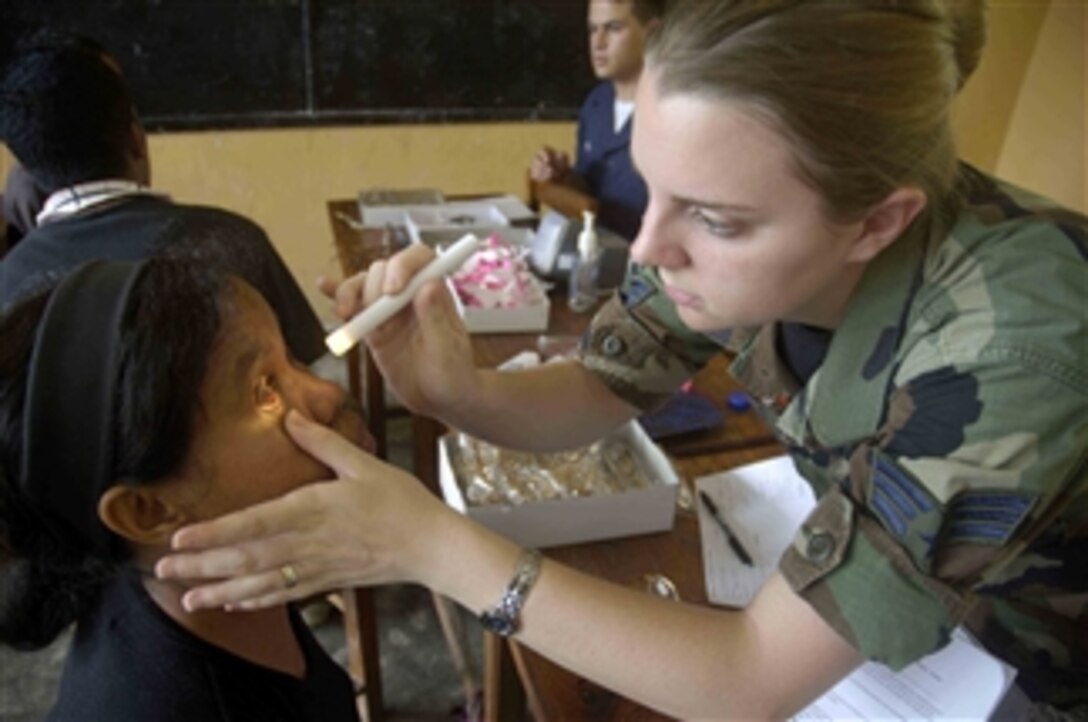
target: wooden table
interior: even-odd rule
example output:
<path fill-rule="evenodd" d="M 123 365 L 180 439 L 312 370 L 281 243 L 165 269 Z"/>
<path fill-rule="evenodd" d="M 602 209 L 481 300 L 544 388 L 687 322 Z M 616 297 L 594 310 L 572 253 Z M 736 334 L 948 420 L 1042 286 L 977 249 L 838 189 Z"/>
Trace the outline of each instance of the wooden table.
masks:
<path fill-rule="evenodd" d="M 485 719 L 491 722 L 522 719 L 526 702 L 535 722 L 634 721 L 666 720 L 670 718 L 639 705 L 553 663 L 513 640 L 507 640 L 488 634 L 485 639 Z M 697 517 L 692 509 L 678 509 L 674 529 L 665 533 L 547 549 L 546 556 L 591 575 L 634 589 L 645 589 L 647 575 L 664 575 L 673 583 L 684 602 L 707 604 Z M 782 453 L 781 446 L 764 444 L 755 447 L 672 460 L 685 485 L 703 475 L 764 459 Z"/>
<path fill-rule="evenodd" d="M 665 718 L 583 680 L 515 643 L 485 633 L 484 687 L 486 720 L 520 720 L 526 700 L 538 722 L 550 720 L 636 720 Z M 645 574 L 664 574 L 674 582 L 683 600 L 706 603 L 697 520 L 692 512 L 679 510 L 673 532 L 550 549 L 546 555 L 585 572 L 629 586 L 644 584 Z M 780 453 L 772 435 L 754 412 L 734 413 L 726 411 L 726 396 L 739 387 L 726 370 L 728 362 L 724 355 L 714 360 L 695 379 L 693 392 L 702 394 L 727 414 L 724 427 L 694 435 L 690 434 L 662 444 L 683 479 L 689 482 L 696 477 Z M 348 199 L 328 201 L 328 212 L 337 251 L 345 275 L 354 274 L 397 249 L 386 229 L 360 227 L 356 201 Z M 386 411 L 382 380 L 372 360 L 355 355 L 348 378 L 354 394 L 362 398 L 380 453 L 384 453 Z M 433 419 L 413 415 L 413 471 L 437 493 L 437 439 L 446 429 Z M 494 367 L 525 349 L 536 349 L 539 333 L 525 334 L 478 334 L 472 336 L 476 363 L 481 366 Z M 553 297 L 547 334 L 554 337 L 580 336 L 592 316 L 571 312 L 563 297 Z M 367 383 L 361 384 L 359 362 Z"/>
<path fill-rule="evenodd" d="M 535 722 L 620 721 L 642 721 L 670 719 L 597 685 L 553 663 L 513 640 L 505 640 L 493 634 L 485 634 L 484 651 L 485 721 L 494 722 L 522 719 L 527 703 Z M 683 601 L 700 604 L 707 604 L 700 538 L 695 508 L 687 504 L 678 509 L 674 528 L 670 532 L 547 549 L 544 553 L 550 558 L 594 576 L 633 588 L 645 588 L 647 575 L 663 575 L 672 581 Z M 725 428 L 661 443 L 686 488 L 680 499 L 690 501 L 694 478 L 778 455 L 784 451 L 754 411 L 727 413 Z M 727 372 L 728 358 L 719 356 L 694 378 L 694 389 L 722 407 L 729 392 L 738 389 L 735 381 Z"/>

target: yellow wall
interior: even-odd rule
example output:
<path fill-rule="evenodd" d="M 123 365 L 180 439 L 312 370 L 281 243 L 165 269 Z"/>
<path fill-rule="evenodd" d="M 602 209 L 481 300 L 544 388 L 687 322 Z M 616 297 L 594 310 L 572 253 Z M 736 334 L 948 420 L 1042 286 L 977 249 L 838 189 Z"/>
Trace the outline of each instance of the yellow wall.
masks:
<path fill-rule="evenodd" d="M 1046 194 L 1064 205 L 1088 209 L 1088 176 L 1086 125 L 1088 94 L 1088 56 L 1085 43 L 1088 38 L 1088 5 L 1082 2 L 1055 2 L 1051 6 L 1040 31 L 1037 48 L 1031 59 L 996 166 L 997 175 L 1012 178 L 1029 188 L 1046 188 Z"/>
<path fill-rule="evenodd" d="M 448 193 L 498 192 L 523 193 L 524 172 L 531 154 L 542 142 L 571 150 L 574 128 L 572 123 L 507 123 L 493 124 L 423 125 L 155 134 L 150 139 L 155 185 L 180 201 L 221 205 L 253 218 L 266 229 L 322 316 L 329 319 L 327 303 L 313 290 L 317 275 L 337 272 L 325 207 L 326 199 L 353 197 L 359 189 L 372 186 L 437 187 Z M 992 0 L 989 15 L 989 40 L 981 64 L 957 101 L 953 119 L 963 156 L 978 166 L 1087 211 L 1085 130 L 1088 20 L 1083 0 Z M 0 152 L 0 171 L 5 171 L 11 159 Z"/>
<path fill-rule="evenodd" d="M 996 167 L 1032 56 L 1036 49 L 1039 32 L 1047 15 L 1049 0 L 1015 0 L 1011 2 L 990 2 L 987 19 L 987 35 L 985 49 L 977 69 L 960 93 L 953 108 L 952 119 L 960 155 L 983 170 L 993 171 Z"/>
<path fill-rule="evenodd" d="M 319 314 L 327 318 L 328 304 L 315 290 L 315 279 L 322 274 L 339 275 L 325 203 L 330 198 L 353 198 L 360 189 L 377 186 L 438 188 L 448 193 L 506 192 L 524 196 L 525 172 L 529 159 L 542 142 L 567 148 L 574 142 L 572 123 L 523 123 L 517 124 L 425 125 L 158 134 L 150 137 L 154 184 L 182 201 L 222 205 L 254 219 L 266 229 L 310 298 Z"/>
<path fill-rule="evenodd" d="M 574 123 L 501 123 L 495 124 L 422 125 L 230 131 L 152 134 L 149 138 L 153 185 L 182 202 L 218 205 L 250 217 L 265 228 L 321 317 L 331 321 L 326 300 L 315 289 L 315 279 L 322 274 L 339 275 L 325 203 L 330 198 L 353 198 L 361 188 L 381 186 L 402 187 L 436 187 L 449 194 L 495 192 L 525 195 L 525 171 L 532 154 L 544 143 L 571 152 L 574 136 Z M 5 175 L 12 161 L 5 148 L 0 145 L 0 171 Z"/>

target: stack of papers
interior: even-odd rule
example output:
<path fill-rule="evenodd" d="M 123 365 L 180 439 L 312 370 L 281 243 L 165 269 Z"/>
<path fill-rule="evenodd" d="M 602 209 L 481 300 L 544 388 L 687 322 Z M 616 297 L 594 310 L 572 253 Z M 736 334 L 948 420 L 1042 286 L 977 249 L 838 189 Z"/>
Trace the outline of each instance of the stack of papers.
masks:
<path fill-rule="evenodd" d="M 965 631 L 957 628 L 950 643 L 940 650 L 897 672 L 877 663 L 867 662 L 794 718 L 800 720 L 852 720 L 988 719 L 1011 686 L 1015 676 L 1015 669 L 991 655 L 972 641 Z"/>
<path fill-rule="evenodd" d="M 789 456 L 782 456 L 695 480 L 696 489 L 709 495 L 738 541 L 752 557 L 753 566 L 743 564 L 728 544 L 725 536 L 703 505 L 699 505 L 699 521 L 708 597 L 712 603 L 744 608 L 776 570 L 781 557 L 815 502 L 810 485 L 798 474 Z M 1016 670 L 979 647 L 963 629 L 956 629 L 948 646 L 898 672 L 868 661 L 794 719 L 904 720 L 944 718 L 987 719 L 1003 698 L 1014 680 Z"/>

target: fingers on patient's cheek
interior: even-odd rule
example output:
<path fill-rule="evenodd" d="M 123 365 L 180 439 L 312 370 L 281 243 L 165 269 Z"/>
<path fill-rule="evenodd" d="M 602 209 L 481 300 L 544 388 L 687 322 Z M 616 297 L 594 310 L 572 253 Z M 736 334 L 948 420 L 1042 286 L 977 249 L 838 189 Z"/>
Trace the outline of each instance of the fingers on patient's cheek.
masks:
<path fill-rule="evenodd" d="M 223 577 L 245 573 L 250 573 L 260 566 L 255 556 L 243 549 L 229 549 L 212 550 L 197 554 L 183 554 L 173 557 L 168 564 L 162 563 L 169 572 L 171 577 L 196 579 Z"/>
<path fill-rule="evenodd" d="M 223 608 L 225 606 L 238 606 L 236 601 L 265 596 L 283 591 L 283 578 L 278 572 L 274 571 L 252 576 L 229 580 L 186 592 L 182 602 L 187 610 Z"/>
<path fill-rule="evenodd" d="M 267 608 L 275 605 L 284 603 L 293 598 L 299 598 L 295 595 L 288 596 L 284 591 L 276 591 L 259 597 L 250 598 L 236 604 L 228 605 L 231 610 L 244 611 L 249 611 Z"/>

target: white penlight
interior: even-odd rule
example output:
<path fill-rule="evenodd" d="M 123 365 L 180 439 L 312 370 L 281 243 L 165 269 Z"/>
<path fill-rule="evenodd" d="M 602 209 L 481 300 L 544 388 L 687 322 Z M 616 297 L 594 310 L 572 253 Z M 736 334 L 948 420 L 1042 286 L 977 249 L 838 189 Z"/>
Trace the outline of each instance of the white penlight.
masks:
<path fill-rule="evenodd" d="M 395 295 L 382 296 L 342 326 L 327 336 L 325 342 L 332 353 L 341 356 L 362 340 L 367 334 L 390 318 L 408 304 L 423 285 L 432 280 L 439 279 L 460 268 L 476 250 L 481 242 L 475 234 L 467 234 L 435 258 L 415 275 L 404 289 Z"/>

